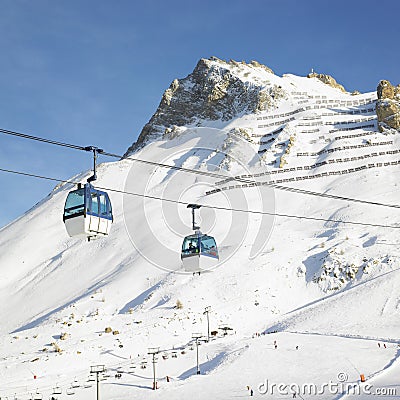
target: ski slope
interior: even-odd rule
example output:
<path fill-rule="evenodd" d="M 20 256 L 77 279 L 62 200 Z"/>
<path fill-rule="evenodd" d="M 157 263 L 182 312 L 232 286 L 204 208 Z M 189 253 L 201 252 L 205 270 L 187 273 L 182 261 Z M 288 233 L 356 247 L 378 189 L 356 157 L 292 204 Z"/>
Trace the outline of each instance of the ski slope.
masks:
<path fill-rule="evenodd" d="M 398 225 L 398 209 L 306 195 L 267 187 L 269 183 L 388 204 L 398 204 L 399 135 L 377 133 L 373 93 L 352 96 L 327 86 L 317 80 L 287 75 L 282 78 L 268 73 L 269 85 L 279 84 L 288 94 L 274 109 L 263 113 L 241 115 L 230 121 L 201 121 L 200 125 L 182 127 L 151 142 L 130 157 L 220 174 L 222 179 L 149 166 L 128 159 L 99 165 L 97 186 L 109 189 L 115 220 L 109 237 L 85 243 L 67 236 L 62 220 L 63 205 L 72 184 L 61 184 L 40 203 L 0 231 L 0 347 L 0 398 L 48 399 L 57 385 L 63 391 L 53 397 L 87 400 L 95 395 L 95 386 L 88 379 L 91 365 L 105 364 L 108 378 L 101 382 L 101 398 L 225 399 L 249 397 L 251 388 L 255 397 L 292 398 L 294 392 L 306 399 L 302 384 L 326 389 L 314 397 L 324 399 L 349 398 L 370 399 L 372 394 L 346 395 L 346 385 L 373 385 L 373 389 L 388 388 L 397 390 L 384 398 L 400 397 L 399 372 L 400 285 L 399 230 L 384 225 Z M 180 264 L 180 248 L 183 237 L 191 232 L 191 217 L 185 203 L 203 203 L 200 219 L 203 231 L 217 238 L 222 262 L 215 269 L 197 276 L 185 273 Z M 199 347 L 200 376 L 196 374 L 196 348 L 192 338 L 193 332 L 207 336 L 207 321 L 203 311 L 210 305 L 210 330 L 217 333 Z M 160 347 L 156 371 L 159 389 L 152 392 L 153 373 L 149 347 Z M 265 72 L 252 71 L 245 79 L 263 81 Z M 274 217 L 255 213 L 231 212 L 230 208 L 280 214 Z M 353 225 L 323 221 L 318 218 L 379 225 Z M 87 170 L 72 179 L 83 182 L 91 175 Z M 258 184 L 232 181 L 232 176 L 255 180 Z M 337 385 L 336 393 L 324 387 L 330 382 Z M 156 197 L 178 200 L 182 203 L 159 201 Z M 291 388 L 278 391 L 280 382 Z M 294 218 L 290 216 L 307 216 L 318 220 Z M 366 384 L 360 384 L 361 373 L 366 377 Z"/>

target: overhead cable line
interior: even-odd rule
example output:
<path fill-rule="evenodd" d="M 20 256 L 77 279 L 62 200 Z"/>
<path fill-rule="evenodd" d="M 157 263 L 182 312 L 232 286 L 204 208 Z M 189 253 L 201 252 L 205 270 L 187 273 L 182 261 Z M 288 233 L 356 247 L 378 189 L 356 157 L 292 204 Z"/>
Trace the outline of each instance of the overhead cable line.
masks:
<path fill-rule="evenodd" d="M 80 146 L 72 144 L 56 141 L 48 139 L 30 135 L 22 133 L 6 130 L 4 129 L 0 129 L 1 133 L 26 139 L 28 139 L 42 142 L 55 145 L 61 146 L 78 150 L 85 150 L 85 147 Z"/>
<path fill-rule="evenodd" d="M 400 226 L 368 223 L 353 221 L 346 221 L 334 219 L 329 219 L 317 217 L 301 216 L 296 215 L 262 211 L 252 210 L 248 210 L 218 206 L 206 205 L 202 205 L 203 208 L 206 208 L 224 211 L 239 212 L 251 214 L 272 216 L 308 220 L 324 222 L 339 223 L 353 225 L 385 228 L 396 229 L 400 229 Z M 187 206 L 187 202 L 155 196 L 115 189 L 102 187 L 96 187 L 100 190 L 139 197 L 171 203 Z M 68 183 L 77 185 L 80 182 L 62 179 L 12 170 L 0 168 L 0 172 L 4 172 L 24 176 L 35 178 L 63 183 Z"/>
<path fill-rule="evenodd" d="M 254 180 L 250 180 L 239 176 L 233 177 L 229 177 L 220 174 L 207 171 L 196 170 L 183 167 L 166 164 L 137 158 L 130 157 L 125 160 L 158 167 L 181 171 L 187 173 L 205 176 L 213 178 L 239 182 L 249 184 L 263 184 L 258 186 L 262 186 L 271 187 L 275 189 L 290 192 L 343 201 L 352 202 L 363 204 L 387 207 L 392 208 L 400 208 L 400 205 L 394 204 L 390 204 L 359 199 L 319 192 L 311 191 L 299 188 L 284 186 L 267 182 L 262 182 Z M 11 131 L 0 128 L 0 133 L 37 141 L 83 151 L 93 151 L 94 147 L 92 146 L 82 146 L 61 142 L 21 133 Z M 96 147 L 97 152 L 102 155 L 122 160 L 123 156 L 105 151 Z"/>

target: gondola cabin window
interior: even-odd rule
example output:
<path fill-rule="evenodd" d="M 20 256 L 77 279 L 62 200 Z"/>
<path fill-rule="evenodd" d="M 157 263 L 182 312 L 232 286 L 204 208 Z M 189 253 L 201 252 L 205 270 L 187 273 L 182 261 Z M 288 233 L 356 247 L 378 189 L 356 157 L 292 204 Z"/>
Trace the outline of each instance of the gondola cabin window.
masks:
<path fill-rule="evenodd" d="M 73 216 L 80 215 L 78 214 L 83 214 L 84 210 L 85 199 L 84 196 L 84 190 L 83 188 L 69 193 L 66 202 L 64 216 L 67 218 Z"/>

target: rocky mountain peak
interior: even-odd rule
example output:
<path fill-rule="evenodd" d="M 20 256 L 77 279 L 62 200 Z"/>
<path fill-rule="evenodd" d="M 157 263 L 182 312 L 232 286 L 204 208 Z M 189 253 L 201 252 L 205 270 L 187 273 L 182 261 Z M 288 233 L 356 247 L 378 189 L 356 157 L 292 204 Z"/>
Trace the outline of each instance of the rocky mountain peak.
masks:
<path fill-rule="evenodd" d="M 269 84 L 268 77 L 274 73 L 271 69 L 255 61 L 248 63 L 231 60 L 227 62 L 212 56 L 210 59 L 200 59 L 192 73 L 183 79 L 174 79 L 163 95 L 160 103 L 155 113 L 150 120 L 144 127 L 137 141 L 126 152 L 125 157 L 142 146 L 149 140 L 159 137 L 175 126 L 198 124 L 203 120 L 215 121 L 220 120 L 227 121 L 241 114 L 263 111 L 273 107 L 276 102 L 288 95 L 280 86 Z"/>
<path fill-rule="evenodd" d="M 227 61 L 214 57 L 200 59 L 191 74 L 181 79 L 174 79 L 163 94 L 157 110 L 142 130 L 137 141 L 126 151 L 124 157 L 141 148 L 150 141 L 162 138 L 172 138 L 179 134 L 181 127 L 196 126 L 206 126 L 215 121 L 229 121 L 247 114 L 254 114 L 271 111 L 279 106 L 283 100 L 304 102 L 309 100 L 304 98 L 304 87 L 312 87 L 319 93 L 325 92 L 325 88 L 315 81 L 309 81 L 310 85 L 302 83 L 297 87 L 300 78 L 286 74 L 282 78 L 275 75 L 271 69 L 254 60 L 249 62 L 231 60 Z M 391 129 L 400 129 L 400 84 L 396 87 L 386 80 L 382 80 L 379 84 L 377 89 L 378 99 L 376 108 L 380 130 Z M 327 85 L 326 92 L 331 92 L 333 87 L 337 95 L 350 94 L 332 76 L 312 71 L 306 78 L 315 78 Z M 359 95 L 359 92 L 353 92 L 352 95 Z"/>

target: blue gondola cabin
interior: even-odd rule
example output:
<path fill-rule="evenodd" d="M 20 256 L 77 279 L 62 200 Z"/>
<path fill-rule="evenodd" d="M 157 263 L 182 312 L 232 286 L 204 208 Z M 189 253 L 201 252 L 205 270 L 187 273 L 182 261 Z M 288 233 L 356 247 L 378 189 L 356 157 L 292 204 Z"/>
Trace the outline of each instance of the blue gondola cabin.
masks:
<path fill-rule="evenodd" d="M 91 184 L 87 183 L 82 187 L 70 192 L 67 197 L 64 209 L 63 219 L 69 237 L 86 238 L 90 239 L 108 235 L 110 231 L 113 221 L 113 217 L 111 203 L 107 193 L 94 188 Z"/>

